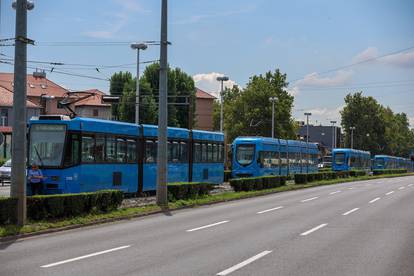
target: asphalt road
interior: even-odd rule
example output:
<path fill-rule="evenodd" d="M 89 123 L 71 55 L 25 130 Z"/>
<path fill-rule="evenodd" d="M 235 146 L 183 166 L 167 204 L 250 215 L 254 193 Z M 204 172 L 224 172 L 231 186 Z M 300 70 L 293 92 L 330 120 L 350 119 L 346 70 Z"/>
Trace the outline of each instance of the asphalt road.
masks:
<path fill-rule="evenodd" d="M 138 219 L 68 231 L 0 244 L 0 275 L 237 275 L 414 275 L 414 176 L 398 178 L 373 180 L 333 185 L 288 192 L 175 212 Z"/>

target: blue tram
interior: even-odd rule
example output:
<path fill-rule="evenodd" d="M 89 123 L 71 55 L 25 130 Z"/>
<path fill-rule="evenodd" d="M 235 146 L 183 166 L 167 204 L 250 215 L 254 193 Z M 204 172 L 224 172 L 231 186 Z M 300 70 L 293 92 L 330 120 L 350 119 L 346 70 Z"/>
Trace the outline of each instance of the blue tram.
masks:
<path fill-rule="evenodd" d="M 317 144 L 313 143 L 308 143 L 300 141 L 268 138 L 260 137 L 237 137 L 232 144 L 232 178 L 271 175 L 285 175 L 297 173 L 309 173 L 318 171 L 318 158 L 320 154 Z"/>
<path fill-rule="evenodd" d="M 373 163 L 373 169 L 407 169 L 407 171 L 413 171 L 414 169 L 414 161 L 411 160 L 406 158 L 392 156 L 384 155 L 375 155 Z"/>
<path fill-rule="evenodd" d="M 128 193 L 156 190 L 157 156 L 157 126 L 149 125 L 138 125 L 127 123 L 87 118 L 78 118 L 70 119 L 65 116 L 40 116 L 40 118 L 29 122 L 29 149 L 28 156 L 29 166 L 35 164 L 40 167 L 44 176 L 42 194 L 74 193 L 95 191 L 105 189 L 118 189 Z M 174 128 L 168 128 L 168 182 L 202 182 L 222 183 L 224 171 L 224 137 L 222 133 Z M 27 188 L 27 193 L 31 195 L 31 187 Z"/>
<path fill-rule="evenodd" d="M 370 171 L 371 163 L 371 157 L 370 152 L 355 149 L 343 148 L 337 148 L 332 150 L 332 170 L 335 171 L 363 170 Z"/>

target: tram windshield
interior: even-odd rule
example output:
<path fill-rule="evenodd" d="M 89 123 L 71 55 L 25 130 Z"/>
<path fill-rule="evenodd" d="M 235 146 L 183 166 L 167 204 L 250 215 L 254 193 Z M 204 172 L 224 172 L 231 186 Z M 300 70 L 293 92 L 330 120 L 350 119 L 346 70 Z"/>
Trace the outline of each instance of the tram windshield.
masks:
<path fill-rule="evenodd" d="M 344 164 L 345 162 L 345 154 L 343 153 L 336 153 L 335 156 L 335 161 L 334 159 L 335 164 L 340 165 Z"/>
<path fill-rule="evenodd" d="M 254 145 L 249 144 L 251 145 L 246 144 L 248 145 L 238 145 L 236 151 L 236 158 L 238 163 L 245 166 L 251 164 L 254 158 L 254 153 L 255 149 Z"/>
<path fill-rule="evenodd" d="M 64 125 L 36 124 L 32 125 L 30 130 L 29 153 L 29 164 L 30 166 L 35 164 L 39 166 L 54 167 L 60 166 L 62 159 L 65 137 L 66 126 Z"/>

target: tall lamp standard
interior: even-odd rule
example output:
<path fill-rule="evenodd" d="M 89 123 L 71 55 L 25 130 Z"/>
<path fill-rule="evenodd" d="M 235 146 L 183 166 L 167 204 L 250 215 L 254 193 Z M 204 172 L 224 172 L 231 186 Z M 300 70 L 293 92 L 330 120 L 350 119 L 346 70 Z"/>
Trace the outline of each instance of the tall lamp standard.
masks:
<path fill-rule="evenodd" d="M 272 102 L 272 128 L 271 128 L 272 130 L 271 137 L 274 138 L 274 134 L 275 120 L 275 104 L 277 101 L 277 97 L 273 96 L 274 97 L 270 97 L 269 100 L 270 101 Z"/>
<path fill-rule="evenodd" d="M 336 146 L 336 134 L 335 123 L 336 125 L 337 121 L 332 120 L 334 121 L 330 121 L 330 122 L 332 125 L 332 151 Z"/>
<path fill-rule="evenodd" d="M 307 152 L 308 160 L 309 162 L 309 143 L 308 145 L 309 141 L 309 116 L 310 116 L 313 114 L 309 112 L 305 112 L 304 115 L 305 115 L 307 119 L 306 118 L 306 123 L 307 127 L 306 134 Z M 307 164 L 307 173 L 309 168 L 309 167 Z"/>
<path fill-rule="evenodd" d="M 221 82 L 220 100 L 220 132 L 223 132 L 223 85 L 224 81 L 228 81 L 230 79 L 226 76 L 222 76 L 215 79 L 220 82 Z"/>
<path fill-rule="evenodd" d="M 353 137 L 355 128 L 356 127 L 352 126 L 349 128 L 351 132 L 351 149 L 353 149 L 353 143 L 354 145 Z"/>
<path fill-rule="evenodd" d="M 138 124 L 139 124 L 139 107 L 140 101 L 139 82 L 139 63 L 140 57 L 139 59 L 140 50 L 144 50 L 147 49 L 148 46 L 146 44 L 142 43 L 134 43 L 130 45 L 133 50 L 137 50 L 137 67 L 136 86 L 136 92 L 135 111 L 135 123 Z"/>

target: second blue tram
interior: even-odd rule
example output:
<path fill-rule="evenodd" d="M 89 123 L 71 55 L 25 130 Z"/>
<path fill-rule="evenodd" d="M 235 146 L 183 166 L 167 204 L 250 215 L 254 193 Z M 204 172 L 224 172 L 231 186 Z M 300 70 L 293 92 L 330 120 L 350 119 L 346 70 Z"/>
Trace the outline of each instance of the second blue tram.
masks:
<path fill-rule="evenodd" d="M 355 149 L 343 148 L 337 148 L 332 150 L 332 171 L 339 171 L 362 170 L 366 170 L 366 171 L 370 170 L 371 164 L 371 157 L 370 152 Z"/>
<path fill-rule="evenodd" d="M 262 137 L 237 137 L 232 144 L 232 178 L 271 175 L 285 175 L 297 173 L 309 173 L 318 171 L 318 158 L 320 154 L 317 144 L 313 143 L 308 143 L 300 141 L 268 138 Z"/>
<path fill-rule="evenodd" d="M 392 156 L 384 155 L 375 155 L 374 159 L 373 168 L 374 169 L 407 169 L 407 171 L 413 171 L 414 169 L 414 163 L 412 160 L 405 158 Z"/>
<path fill-rule="evenodd" d="M 38 119 L 29 121 L 29 166 L 34 164 L 39 166 L 45 178 L 43 182 L 42 194 L 74 193 L 95 191 L 105 189 L 118 189 L 128 193 L 132 193 L 155 190 L 156 186 L 158 131 L 157 126 L 149 125 L 138 125 L 127 123 L 87 118 L 78 118 L 70 119 L 65 116 L 42 116 Z M 224 137 L 222 133 L 174 128 L 168 128 L 168 182 L 203 182 L 222 183 L 224 171 Z M 28 184 L 27 193 L 31 195 L 31 188 Z"/>

